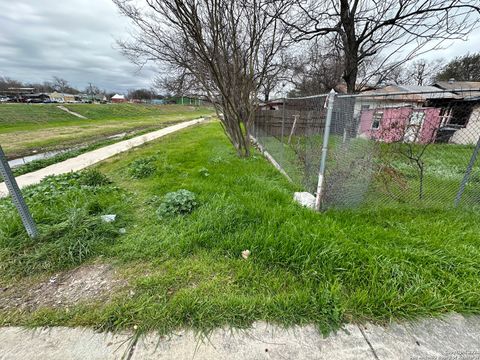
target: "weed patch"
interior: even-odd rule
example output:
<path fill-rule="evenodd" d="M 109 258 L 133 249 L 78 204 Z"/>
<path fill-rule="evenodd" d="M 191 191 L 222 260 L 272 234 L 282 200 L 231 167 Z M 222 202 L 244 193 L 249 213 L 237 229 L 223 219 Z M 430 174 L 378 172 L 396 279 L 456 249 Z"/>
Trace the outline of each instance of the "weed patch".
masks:
<path fill-rule="evenodd" d="M 178 215 L 184 215 L 192 212 L 196 208 L 198 204 L 196 200 L 196 195 L 190 191 L 182 189 L 175 192 L 171 192 L 166 194 L 162 202 L 157 210 L 157 214 L 160 218 Z"/>
<path fill-rule="evenodd" d="M 156 167 L 155 162 L 157 159 L 153 156 L 144 158 L 138 159 L 132 162 L 129 166 L 128 172 L 131 177 L 135 179 L 142 179 L 150 176 L 156 171 Z"/>
<path fill-rule="evenodd" d="M 128 195 L 113 185 L 109 179 L 97 170 L 86 170 L 86 171 L 46 178 L 38 185 L 29 187 L 24 190 L 24 196 L 31 210 L 40 232 L 39 238 L 30 239 L 26 234 L 18 214 L 10 200 L 5 199 L 0 202 L 0 217 L 5 220 L 0 225 L 0 274 L 8 278 L 18 275 L 24 276 L 31 273 L 44 271 L 51 272 L 71 267 L 80 264 L 114 243 L 119 234 L 118 227 L 123 221 L 108 223 L 101 221 L 100 214 L 105 213 L 117 212 L 125 216 L 128 210 L 124 204 L 124 200 Z"/>

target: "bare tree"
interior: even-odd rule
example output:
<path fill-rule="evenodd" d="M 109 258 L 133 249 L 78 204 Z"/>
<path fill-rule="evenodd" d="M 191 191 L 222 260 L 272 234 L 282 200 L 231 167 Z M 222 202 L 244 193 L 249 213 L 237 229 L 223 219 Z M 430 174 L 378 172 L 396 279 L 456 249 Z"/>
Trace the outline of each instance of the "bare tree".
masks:
<path fill-rule="evenodd" d="M 283 21 L 290 26 L 296 40 L 312 39 L 319 36 L 339 37 L 344 60 L 344 70 L 343 75 L 349 94 L 358 91 L 357 81 L 366 79 L 359 79 L 359 71 L 364 63 L 375 57 L 381 59 L 371 73 L 392 70 L 415 57 L 442 46 L 446 40 L 463 39 L 478 26 L 480 10 L 478 2 L 459 0 L 385 0 L 381 1 L 371 0 L 333 0 L 329 1 L 307 0 L 284 0 L 281 5 L 289 4 L 288 11 L 283 11 Z"/>
<path fill-rule="evenodd" d="M 290 61 L 290 75 L 289 82 L 293 84 L 294 88 L 291 92 L 291 96 L 306 96 L 325 93 L 336 87 L 341 81 L 344 68 L 343 63 L 343 59 L 340 53 L 339 48 L 335 43 L 327 42 L 316 39 L 305 49 L 297 50 L 297 55 L 292 57 Z"/>
<path fill-rule="evenodd" d="M 407 68 L 405 74 L 405 78 L 404 82 L 407 84 L 418 85 L 422 86 L 425 85 L 429 85 L 433 83 L 435 75 L 446 65 L 443 59 L 438 59 L 427 61 L 429 60 L 421 59 L 411 63 Z"/>
<path fill-rule="evenodd" d="M 123 50 L 132 60 L 141 65 L 148 61 L 155 61 L 168 64 L 178 73 L 184 71 L 201 85 L 210 101 L 214 104 L 227 135 L 236 149 L 239 156 L 250 156 L 248 132 L 254 117 L 258 93 L 273 60 L 282 49 L 285 36 L 279 16 L 284 7 L 278 7 L 268 0 L 246 0 L 242 1 L 220 0 L 144 0 L 142 6 L 127 0 L 113 0 L 123 14 L 130 18 L 136 26 L 134 41 L 120 43 Z"/>
<path fill-rule="evenodd" d="M 0 76 L 0 91 L 6 91 L 10 88 L 16 88 L 24 86 L 25 85 L 21 82 L 10 78 L 5 76 Z"/>
<path fill-rule="evenodd" d="M 154 98 L 155 95 L 153 91 L 149 89 L 143 88 L 140 89 L 130 90 L 129 89 L 127 97 L 130 99 L 146 100 L 150 100 Z"/>
<path fill-rule="evenodd" d="M 444 59 L 435 59 L 433 60 L 419 59 L 397 66 L 389 71 L 382 72 L 375 77 L 371 77 L 372 84 L 377 85 L 387 85 L 391 84 L 402 85 L 417 85 L 419 86 L 430 85 L 435 81 L 435 76 L 445 65 Z"/>
<path fill-rule="evenodd" d="M 169 69 L 167 68 L 164 74 L 155 78 L 153 82 L 153 87 L 168 95 L 179 96 L 205 96 L 205 93 L 199 83 L 191 73 L 186 69 L 179 69 L 179 72 L 175 69 Z"/>
<path fill-rule="evenodd" d="M 69 82 L 65 79 L 55 76 L 53 78 L 52 85 L 53 89 L 58 92 L 66 92 L 67 88 L 69 88 Z"/>

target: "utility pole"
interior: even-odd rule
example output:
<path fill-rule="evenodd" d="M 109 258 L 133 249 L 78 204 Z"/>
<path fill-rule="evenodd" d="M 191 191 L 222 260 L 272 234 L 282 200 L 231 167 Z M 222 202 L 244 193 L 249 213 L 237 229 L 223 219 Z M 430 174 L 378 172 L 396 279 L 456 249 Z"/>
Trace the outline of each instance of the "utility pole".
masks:
<path fill-rule="evenodd" d="M 94 98 L 93 93 L 92 84 L 93 83 L 89 82 L 89 90 L 91 95 L 91 99 L 92 103 L 94 102 Z"/>

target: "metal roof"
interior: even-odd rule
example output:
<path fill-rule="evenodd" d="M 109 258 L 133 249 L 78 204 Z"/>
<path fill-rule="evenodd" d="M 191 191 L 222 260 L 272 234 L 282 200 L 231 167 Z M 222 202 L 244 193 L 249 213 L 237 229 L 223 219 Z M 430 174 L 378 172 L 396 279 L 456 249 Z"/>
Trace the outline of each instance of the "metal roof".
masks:
<path fill-rule="evenodd" d="M 378 97 L 383 100 L 402 101 L 406 101 L 423 102 L 430 99 L 460 99 L 463 97 L 448 91 L 442 90 L 436 87 L 432 86 L 399 85 L 391 85 L 371 91 L 366 91 L 359 95 L 373 98 Z"/>
<path fill-rule="evenodd" d="M 455 81 L 439 81 L 434 84 L 434 85 L 443 89 L 449 90 L 462 89 L 469 90 L 471 89 L 480 90 L 480 82 L 476 81 L 459 81 L 453 80 Z"/>
<path fill-rule="evenodd" d="M 464 98 L 467 99 L 471 97 L 476 97 L 480 96 L 480 82 L 472 81 L 439 81 L 434 84 L 436 87 L 454 92 L 460 95 Z"/>

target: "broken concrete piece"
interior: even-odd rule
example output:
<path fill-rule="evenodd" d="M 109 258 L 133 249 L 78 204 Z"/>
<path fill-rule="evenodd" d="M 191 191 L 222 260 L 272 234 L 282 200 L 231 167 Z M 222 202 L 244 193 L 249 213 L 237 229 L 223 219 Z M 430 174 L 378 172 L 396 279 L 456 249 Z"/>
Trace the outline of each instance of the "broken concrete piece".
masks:
<path fill-rule="evenodd" d="M 107 223 L 114 222 L 116 218 L 116 214 L 109 214 L 107 215 L 102 215 L 101 217 L 102 221 L 107 222 Z"/>
<path fill-rule="evenodd" d="M 304 207 L 307 207 L 313 209 L 315 208 L 315 202 L 316 200 L 315 196 L 308 192 L 295 192 L 294 195 L 294 200 Z"/>

